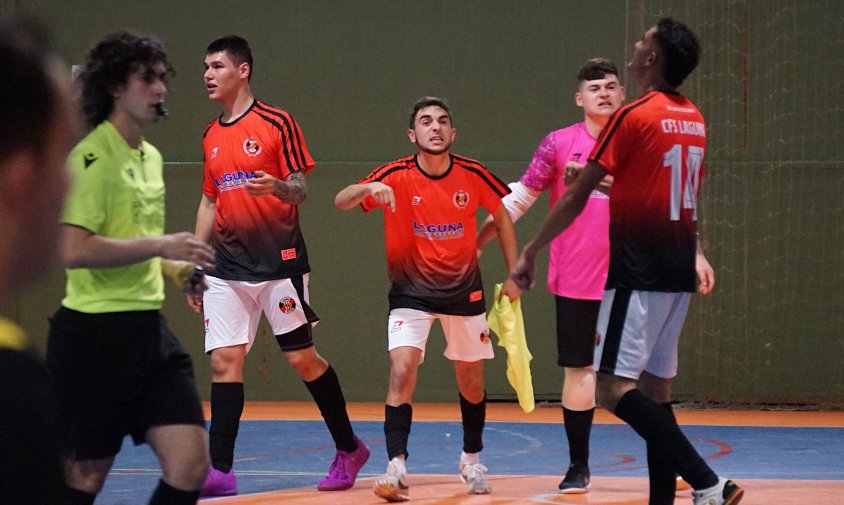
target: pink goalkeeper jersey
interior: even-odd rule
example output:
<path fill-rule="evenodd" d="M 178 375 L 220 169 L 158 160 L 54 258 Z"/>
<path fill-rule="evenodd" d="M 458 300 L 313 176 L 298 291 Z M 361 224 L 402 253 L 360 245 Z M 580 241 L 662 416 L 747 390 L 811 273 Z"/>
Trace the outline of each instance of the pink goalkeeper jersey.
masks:
<path fill-rule="evenodd" d="M 609 264 L 609 197 L 598 191 L 593 191 L 583 211 L 565 231 L 551 242 L 547 283 L 549 291 L 559 296 L 576 299 L 595 300 L 602 299 L 606 283 Z M 529 166 L 519 181 L 528 188 L 540 192 L 550 188 L 550 207 L 569 189 L 564 182 L 564 170 L 567 163 L 573 161 L 585 165 L 589 155 L 596 142 L 596 138 L 590 135 L 584 123 L 580 122 L 548 134 L 537 149 Z"/>

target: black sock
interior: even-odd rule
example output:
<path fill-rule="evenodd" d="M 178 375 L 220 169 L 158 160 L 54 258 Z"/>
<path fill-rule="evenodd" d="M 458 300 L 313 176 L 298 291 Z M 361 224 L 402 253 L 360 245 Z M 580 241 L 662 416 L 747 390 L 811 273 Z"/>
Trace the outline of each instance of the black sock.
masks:
<path fill-rule="evenodd" d="M 169 485 L 160 479 L 157 487 L 149 502 L 149 505 L 195 505 L 199 497 L 200 490 L 190 491 L 185 491 L 177 489 Z"/>
<path fill-rule="evenodd" d="M 244 408 L 244 388 L 243 383 L 236 382 L 232 383 L 212 383 L 211 396 L 211 420 L 209 434 L 210 455 L 213 467 L 222 472 L 228 473 L 232 469 L 235 443 L 239 428 L 239 422 Z"/>
<path fill-rule="evenodd" d="M 647 455 L 649 472 L 650 492 L 649 505 L 673 505 L 675 502 L 676 486 L 676 470 L 671 460 L 670 455 L 662 453 L 653 444 L 647 443 Z M 676 424 L 676 419 L 670 402 L 659 405 L 666 410 Z"/>
<path fill-rule="evenodd" d="M 718 477 L 700 456 L 680 429 L 673 417 L 657 403 L 649 399 L 637 389 L 629 390 L 619 401 L 614 414 L 629 424 L 646 442 L 650 448 L 666 455 L 673 464 L 680 475 L 696 489 L 702 489 L 714 486 L 718 481 Z"/>
<path fill-rule="evenodd" d="M 570 454 L 570 463 L 588 467 L 589 461 L 589 444 L 591 428 L 594 416 L 594 408 L 583 411 L 574 411 L 563 407 L 564 426 L 568 441 Z"/>
<path fill-rule="evenodd" d="M 472 404 L 460 394 L 459 397 L 462 417 L 463 437 L 463 451 L 467 453 L 479 453 L 483 448 L 483 443 L 482 438 L 485 421 L 486 402 L 485 397 L 477 404 Z"/>
<path fill-rule="evenodd" d="M 93 505 L 96 498 L 96 494 L 91 494 L 65 485 L 63 492 L 64 504 L 67 505 Z"/>
<path fill-rule="evenodd" d="M 357 448 L 357 442 L 347 413 L 346 404 L 338 378 L 333 368 L 329 365 L 326 371 L 318 378 L 310 382 L 304 382 L 320 411 L 337 449 L 347 452 L 354 452 Z"/>
<path fill-rule="evenodd" d="M 412 406 L 406 403 L 396 407 L 385 405 L 385 414 L 384 429 L 388 459 L 404 454 L 407 459 L 408 454 L 407 447 L 412 420 Z"/>

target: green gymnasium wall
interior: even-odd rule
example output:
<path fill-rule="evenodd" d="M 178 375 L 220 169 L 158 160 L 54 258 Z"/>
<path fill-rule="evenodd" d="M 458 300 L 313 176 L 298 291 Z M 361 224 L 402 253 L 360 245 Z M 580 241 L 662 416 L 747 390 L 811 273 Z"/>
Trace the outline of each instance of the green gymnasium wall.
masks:
<path fill-rule="evenodd" d="M 405 136 L 407 108 L 419 95 L 442 95 L 452 104 L 458 135 L 454 151 L 483 161 L 503 180 L 518 178 L 541 138 L 549 131 L 581 119 L 573 102 L 576 69 L 589 57 L 606 56 L 623 65 L 639 35 L 664 14 L 684 20 L 696 30 L 704 47 L 702 64 L 683 89 L 701 107 L 710 125 L 701 227 L 717 277 L 716 292 L 708 298 L 696 297 L 682 338 L 676 396 L 685 401 L 737 404 L 794 404 L 842 408 L 844 400 L 844 231 L 841 195 L 844 190 L 844 127 L 842 112 L 844 6 L 836 0 L 816 1 L 551 1 L 302 1 L 108 2 L 104 1 L 6 0 L 0 11 L 34 11 L 50 21 L 64 55 L 78 64 L 87 48 L 105 33 L 122 27 L 158 35 L 167 42 L 177 73 L 168 96 L 171 118 L 150 128 L 147 136 L 166 156 L 168 230 L 192 230 L 201 179 L 200 130 L 219 111 L 207 100 L 202 82 L 204 47 L 214 38 L 235 32 L 251 40 L 256 60 L 253 90 L 258 97 L 288 110 L 300 121 L 318 166 L 309 176 L 310 196 L 301 211 L 312 264 L 311 297 L 322 320 L 315 332 L 318 349 L 337 368 L 349 401 L 383 401 L 387 383 L 386 326 L 387 288 L 381 216 L 337 211 L 331 203 L 336 192 L 380 164 L 413 151 Z M 562 374 L 556 363 L 553 301 L 541 284 L 523 300 L 537 399 L 558 400 Z M 254 400 L 307 400 L 307 392 L 287 366 L 264 325 L 247 360 L 247 398 Z M 63 274 L 57 263 L 44 282 L 30 289 L 5 310 L 25 326 L 37 347 L 43 349 L 48 317 L 58 306 L 63 293 Z M 210 389 L 201 322 L 184 304 L 182 295 L 170 287 L 164 313 L 194 358 L 200 392 L 206 397 Z M 432 335 L 415 400 L 455 401 L 453 370 L 441 355 L 444 345 L 438 328 Z M 505 377 L 505 357 L 502 349 L 487 369 L 488 395 L 494 399 L 515 399 Z M 504 273 L 500 254 L 493 243 L 482 260 L 488 295 Z M 518 225 L 520 241 L 530 238 L 544 215 L 546 197 Z M 629 82 L 629 100 L 638 93 Z"/>

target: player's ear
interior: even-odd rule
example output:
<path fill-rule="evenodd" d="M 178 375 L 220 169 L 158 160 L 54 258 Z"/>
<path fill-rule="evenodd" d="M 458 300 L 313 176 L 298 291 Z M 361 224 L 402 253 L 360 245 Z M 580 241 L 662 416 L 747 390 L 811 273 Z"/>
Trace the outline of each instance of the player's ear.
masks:
<path fill-rule="evenodd" d="M 620 90 L 621 100 L 622 104 L 625 101 L 626 97 L 625 90 L 624 86 L 619 86 Z"/>
<path fill-rule="evenodd" d="M 583 106 L 583 101 L 582 94 L 578 91 L 576 92 L 575 93 L 575 102 L 577 106 L 582 108 Z"/>
<path fill-rule="evenodd" d="M 412 129 L 408 129 L 407 132 L 408 137 L 411 142 L 412 143 L 416 144 L 416 138 L 415 131 Z"/>
<path fill-rule="evenodd" d="M 250 76 L 251 72 L 251 68 L 248 62 L 244 62 L 240 64 L 239 69 L 241 78 L 248 80 Z"/>

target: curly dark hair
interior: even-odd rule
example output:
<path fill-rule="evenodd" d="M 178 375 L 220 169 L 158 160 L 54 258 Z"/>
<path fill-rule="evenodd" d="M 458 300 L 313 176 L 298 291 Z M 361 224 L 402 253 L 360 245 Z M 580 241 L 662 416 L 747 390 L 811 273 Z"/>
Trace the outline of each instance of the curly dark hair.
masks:
<path fill-rule="evenodd" d="M 82 111 L 89 126 L 95 127 L 111 115 L 114 104 L 113 92 L 122 86 L 126 85 L 131 74 L 135 72 L 149 70 L 159 63 L 164 63 L 168 77 L 175 74 L 163 42 L 153 36 L 141 36 L 125 31 L 119 31 L 108 35 L 91 49 L 87 54 L 83 68 L 78 78 L 81 88 Z"/>
<path fill-rule="evenodd" d="M 672 87 L 679 87 L 697 66 L 699 62 L 701 49 L 696 36 L 687 25 L 669 18 L 661 18 L 658 23 L 654 38 L 662 50 L 663 54 L 662 72 L 664 77 Z"/>
<path fill-rule="evenodd" d="M 449 106 L 443 99 L 433 96 L 425 96 L 418 99 L 411 108 L 409 115 L 409 120 L 410 128 L 413 129 L 415 124 L 416 114 L 422 109 L 429 106 L 436 106 L 442 108 L 451 120 L 452 118 Z"/>
<path fill-rule="evenodd" d="M 3 79 L 0 79 L 0 108 L 4 116 L 0 133 L 4 146 L 0 151 L 0 163 L 21 150 L 41 151 L 44 132 L 49 130 L 59 99 L 55 83 L 49 68 L 53 59 L 57 57 L 53 51 L 50 38 L 43 24 L 33 18 L 7 18 L 0 23 L 0 68 L 4 69 Z"/>

